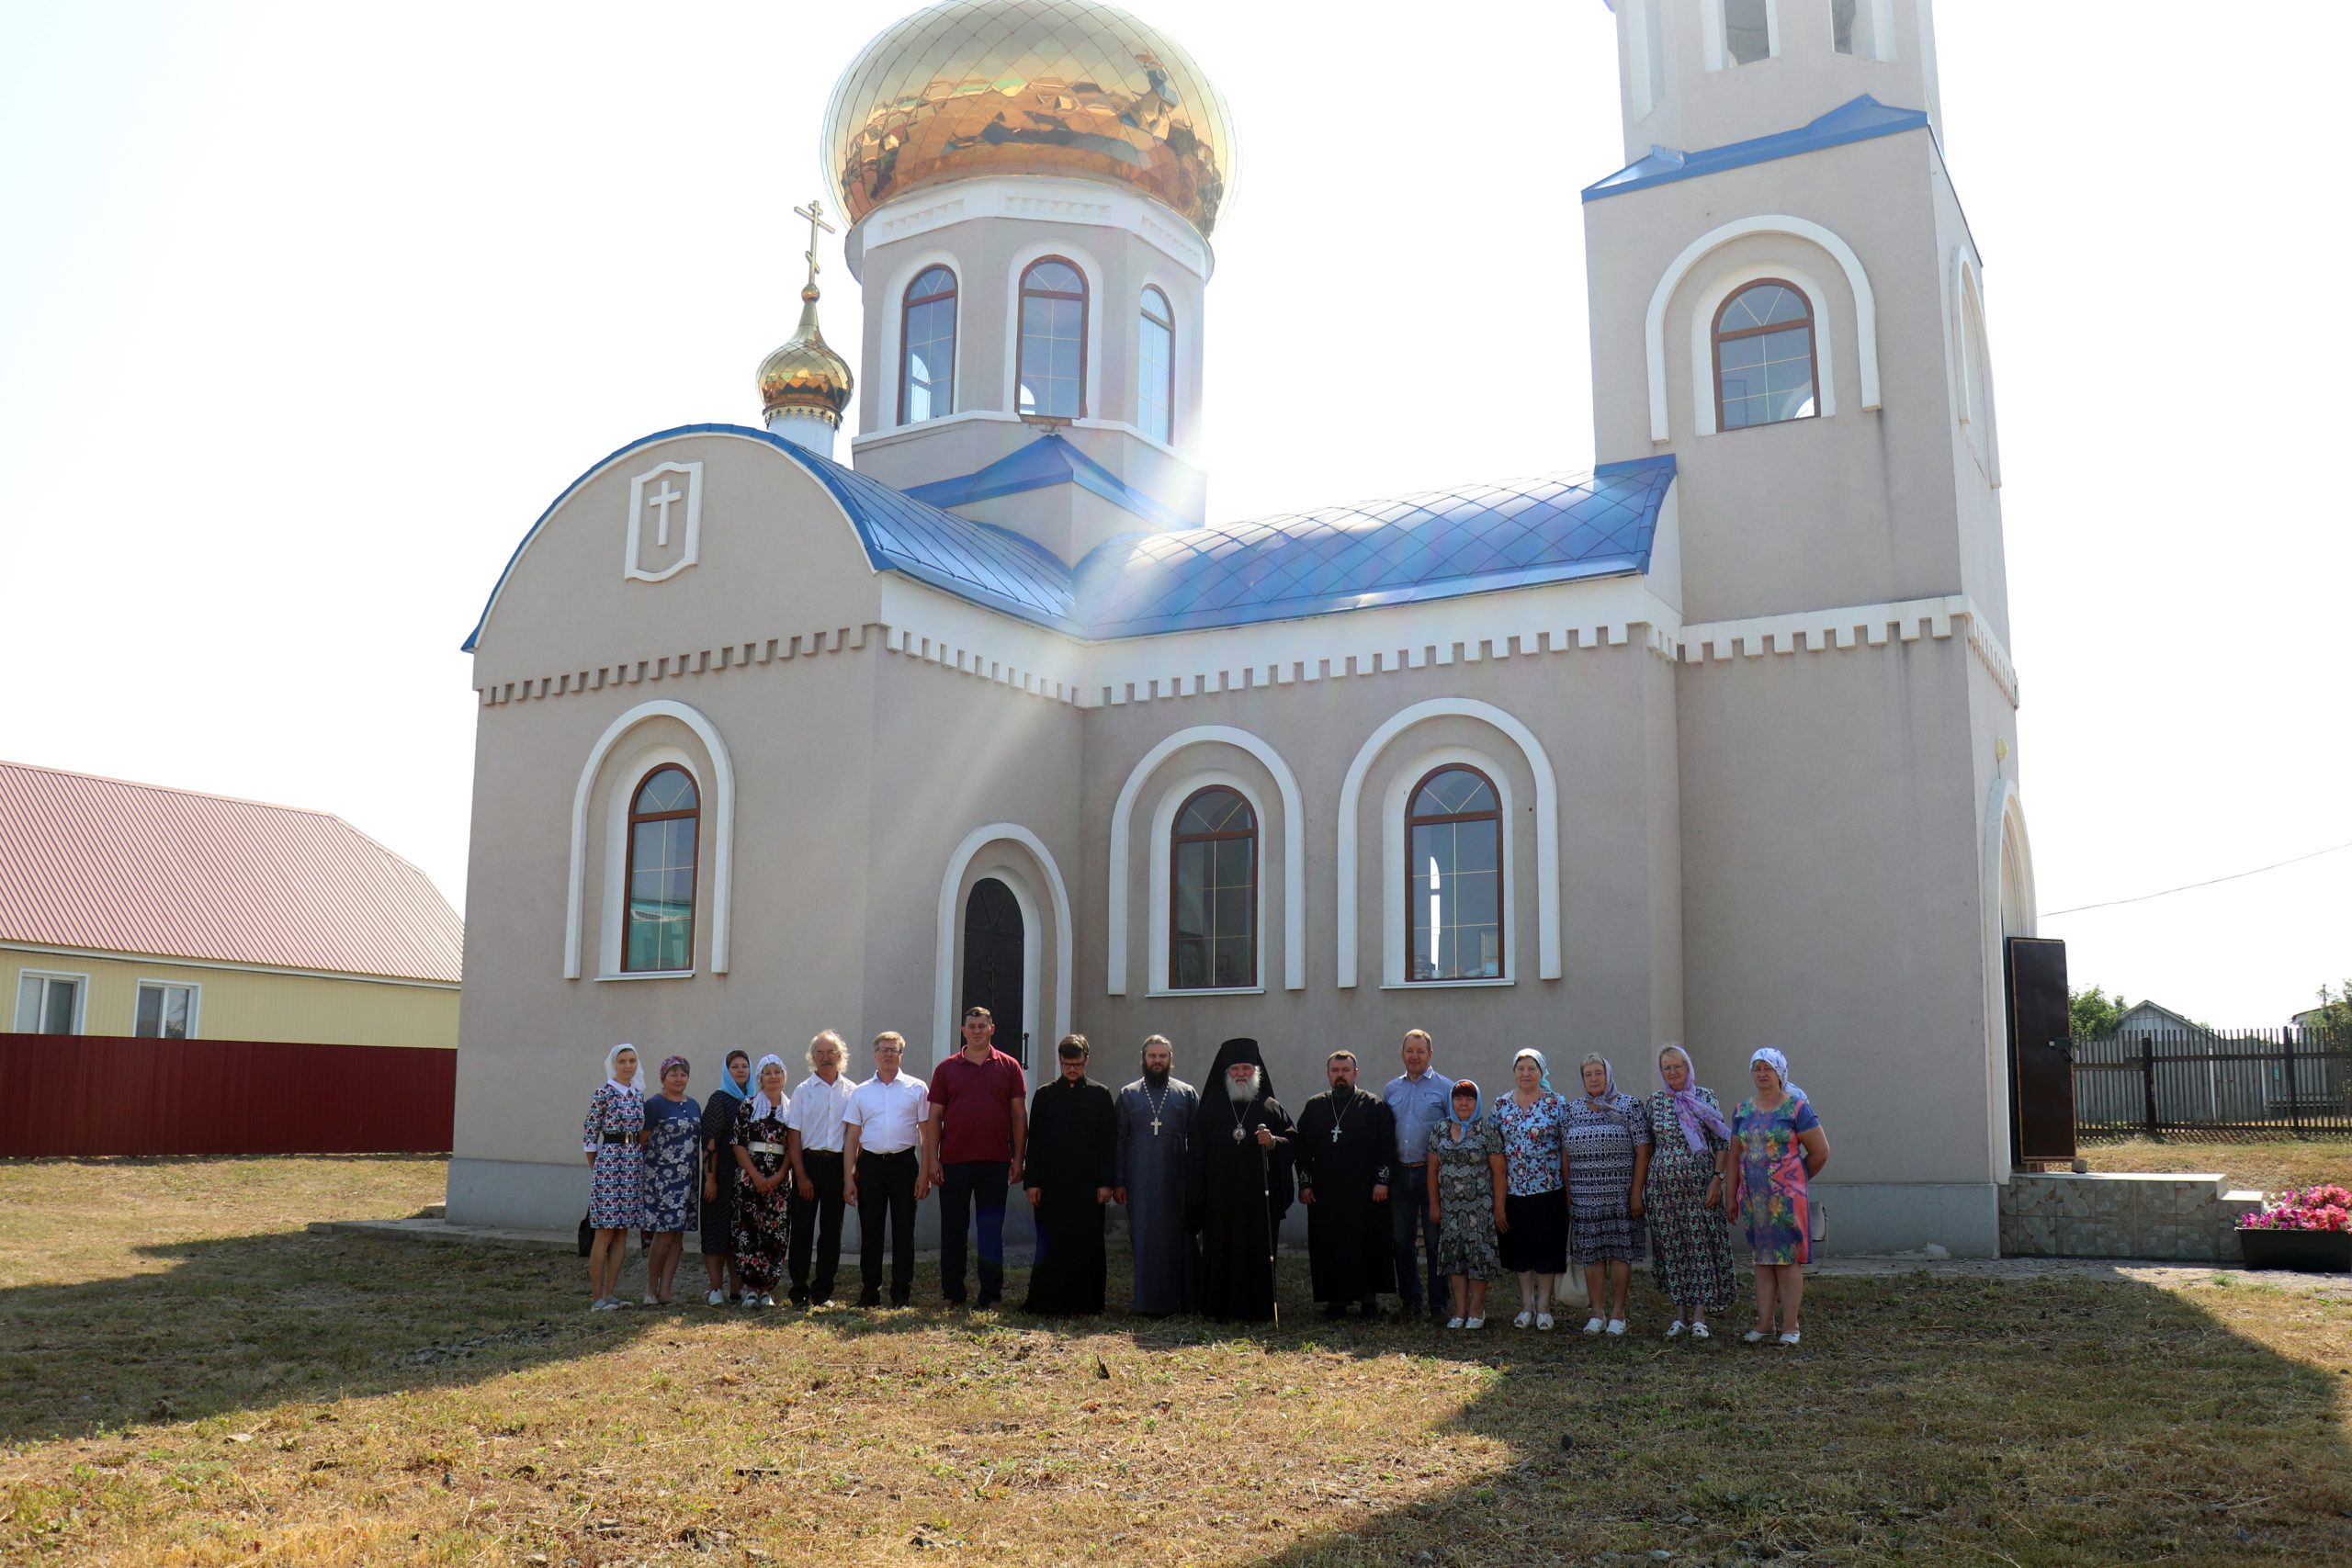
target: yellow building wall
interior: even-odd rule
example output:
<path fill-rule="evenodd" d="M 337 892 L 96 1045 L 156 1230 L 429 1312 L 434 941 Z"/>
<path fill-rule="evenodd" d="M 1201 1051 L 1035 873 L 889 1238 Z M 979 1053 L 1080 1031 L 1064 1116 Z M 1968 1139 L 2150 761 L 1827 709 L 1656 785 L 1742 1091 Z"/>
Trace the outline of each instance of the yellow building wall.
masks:
<path fill-rule="evenodd" d="M 137 986 L 144 979 L 198 987 L 195 1038 L 456 1048 L 460 990 L 454 987 L 436 987 L 176 964 L 164 961 L 104 958 L 0 949 L 0 975 L 6 987 L 0 995 L 0 1029 L 14 1028 L 19 975 L 26 970 L 88 976 L 82 1033 L 128 1037 L 134 1032 Z"/>

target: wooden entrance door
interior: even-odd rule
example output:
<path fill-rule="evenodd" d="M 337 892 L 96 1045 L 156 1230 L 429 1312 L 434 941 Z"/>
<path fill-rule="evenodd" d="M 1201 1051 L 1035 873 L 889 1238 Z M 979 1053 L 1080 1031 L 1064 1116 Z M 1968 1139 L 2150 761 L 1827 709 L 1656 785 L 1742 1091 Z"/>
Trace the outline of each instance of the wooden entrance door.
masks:
<path fill-rule="evenodd" d="M 2005 943 L 2013 1160 L 2020 1166 L 2030 1161 L 2070 1161 L 2075 1154 L 2075 1114 L 2064 942 L 2057 940 L 2012 936 Z"/>
<path fill-rule="evenodd" d="M 1008 886 L 997 878 L 985 878 L 974 885 L 966 906 L 961 995 L 957 1014 L 975 1005 L 988 1008 L 996 1024 L 995 1045 L 1027 1066 L 1031 1065 L 1024 1014 L 1025 931 L 1020 904 Z"/>

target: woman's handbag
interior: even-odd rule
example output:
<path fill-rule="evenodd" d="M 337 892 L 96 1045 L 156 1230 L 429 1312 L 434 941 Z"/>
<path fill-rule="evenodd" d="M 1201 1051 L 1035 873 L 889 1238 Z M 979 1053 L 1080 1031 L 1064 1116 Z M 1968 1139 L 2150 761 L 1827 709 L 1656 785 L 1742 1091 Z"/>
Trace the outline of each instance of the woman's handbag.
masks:
<path fill-rule="evenodd" d="M 578 1239 L 579 1257 L 585 1258 L 590 1256 L 594 1247 L 594 1229 L 589 1217 L 584 1214 L 579 1227 Z"/>

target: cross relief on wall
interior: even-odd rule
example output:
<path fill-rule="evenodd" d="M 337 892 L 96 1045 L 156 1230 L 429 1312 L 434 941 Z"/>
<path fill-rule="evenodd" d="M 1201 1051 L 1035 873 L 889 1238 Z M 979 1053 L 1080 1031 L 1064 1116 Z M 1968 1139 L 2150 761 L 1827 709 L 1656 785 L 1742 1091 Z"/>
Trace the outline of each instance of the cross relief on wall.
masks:
<path fill-rule="evenodd" d="M 663 462 L 633 478 L 629 489 L 629 510 L 626 536 L 625 579 L 659 582 L 695 564 L 698 556 L 703 464 Z"/>

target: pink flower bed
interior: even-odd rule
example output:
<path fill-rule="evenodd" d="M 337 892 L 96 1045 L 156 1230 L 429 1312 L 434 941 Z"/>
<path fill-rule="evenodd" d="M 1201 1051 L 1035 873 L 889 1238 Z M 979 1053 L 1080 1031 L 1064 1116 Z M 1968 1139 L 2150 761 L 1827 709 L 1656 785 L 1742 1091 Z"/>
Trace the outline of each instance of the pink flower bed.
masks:
<path fill-rule="evenodd" d="M 2341 1185 L 2322 1185 L 2304 1190 L 2291 1190 L 2266 1201 L 2263 1209 L 2240 1215 L 2236 1223 L 2239 1229 L 2352 1232 L 2352 1190 Z"/>

